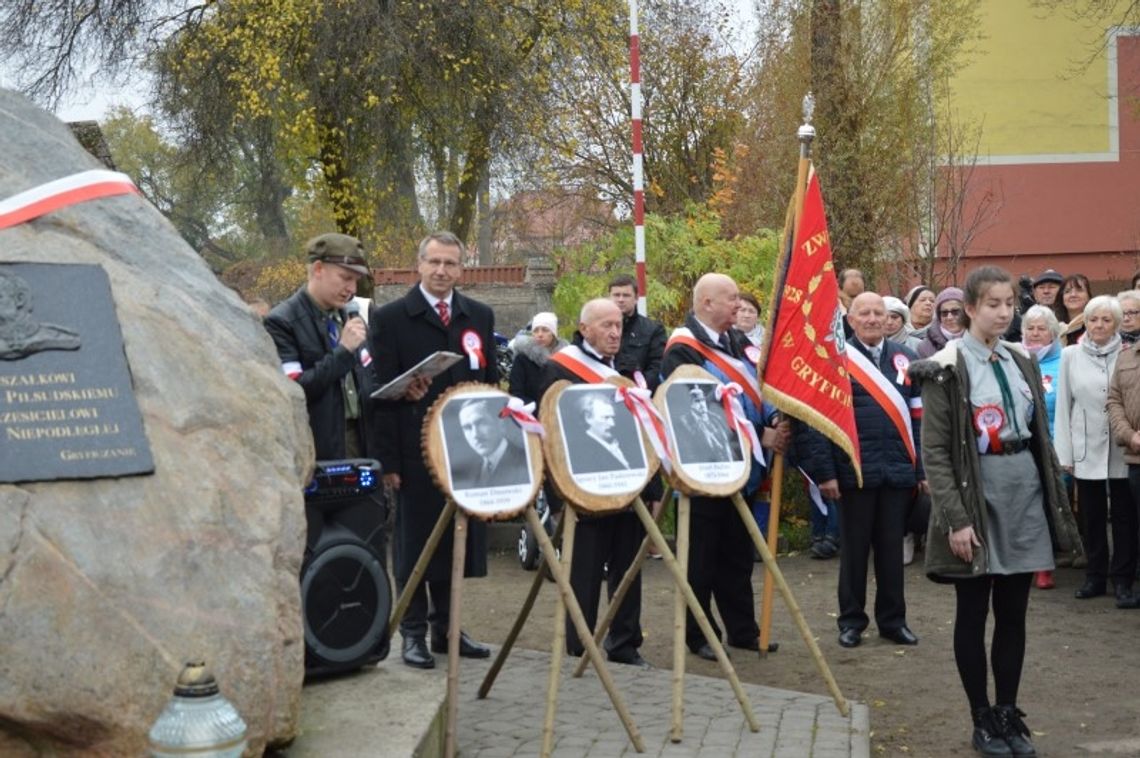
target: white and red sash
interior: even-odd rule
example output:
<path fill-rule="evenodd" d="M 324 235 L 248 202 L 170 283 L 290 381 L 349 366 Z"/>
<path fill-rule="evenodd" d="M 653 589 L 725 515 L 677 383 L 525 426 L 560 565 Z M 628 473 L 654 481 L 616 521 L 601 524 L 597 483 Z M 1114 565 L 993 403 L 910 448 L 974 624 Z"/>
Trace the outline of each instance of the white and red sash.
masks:
<path fill-rule="evenodd" d="M 915 409 L 910 407 L 896 387 L 887 378 L 861 351 L 851 345 L 845 352 L 850 376 L 860 383 L 887 415 L 903 440 L 913 465 L 917 465 L 917 457 L 912 425 L 910 419 Z M 921 413 L 921 399 L 916 409 Z"/>
<path fill-rule="evenodd" d="M 666 352 L 671 347 L 678 344 L 692 348 L 722 371 L 730 383 L 734 383 L 740 386 L 744 393 L 753 403 L 758 411 L 763 407 L 759 384 L 744 362 L 725 353 L 714 349 L 698 340 L 687 327 L 679 327 L 673 331 L 666 345 Z"/>
<path fill-rule="evenodd" d="M 604 383 L 607 378 L 620 376 L 619 372 L 587 353 L 576 345 L 569 345 L 551 356 L 551 360 L 571 372 L 585 383 L 594 384 Z"/>

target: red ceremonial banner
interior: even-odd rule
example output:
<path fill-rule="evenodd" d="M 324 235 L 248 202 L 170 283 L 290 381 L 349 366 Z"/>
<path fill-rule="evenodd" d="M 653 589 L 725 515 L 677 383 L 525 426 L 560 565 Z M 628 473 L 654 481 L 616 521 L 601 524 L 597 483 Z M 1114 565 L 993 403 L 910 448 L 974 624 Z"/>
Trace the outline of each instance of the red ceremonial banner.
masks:
<path fill-rule="evenodd" d="M 861 485 L 861 459 L 853 412 L 851 382 L 848 372 L 842 310 L 839 306 L 838 287 L 830 247 L 823 202 L 817 175 L 813 170 L 809 175 L 803 210 L 794 245 L 785 252 L 778 268 L 777 283 L 783 282 L 782 289 L 774 299 L 777 311 L 772 316 L 767 358 L 763 370 L 762 391 L 765 399 L 784 413 L 809 425 L 825 435 L 849 455 Z"/>

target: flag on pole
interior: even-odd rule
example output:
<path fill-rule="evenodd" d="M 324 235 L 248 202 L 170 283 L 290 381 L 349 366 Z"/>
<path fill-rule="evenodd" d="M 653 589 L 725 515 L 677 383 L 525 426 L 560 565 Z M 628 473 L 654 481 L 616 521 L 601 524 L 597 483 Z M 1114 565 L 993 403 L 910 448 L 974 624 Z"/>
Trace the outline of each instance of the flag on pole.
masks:
<path fill-rule="evenodd" d="M 811 426 L 832 441 L 849 456 L 861 486 L 861 459 L 853 411 L 851 382 L 848 372 L 843 318 L 818 177 L 809 165 L 803 209 L 797 223 L 791 224 L 795 231 L 793 245 L 785 243 L 775 279 L 776 291 L 772 300 L 775 312 L 771 314 L 762 385 L 763 397 L 785 414 Z M 785 241 L 793 237 L 793 230 L 785 229 Z"/>

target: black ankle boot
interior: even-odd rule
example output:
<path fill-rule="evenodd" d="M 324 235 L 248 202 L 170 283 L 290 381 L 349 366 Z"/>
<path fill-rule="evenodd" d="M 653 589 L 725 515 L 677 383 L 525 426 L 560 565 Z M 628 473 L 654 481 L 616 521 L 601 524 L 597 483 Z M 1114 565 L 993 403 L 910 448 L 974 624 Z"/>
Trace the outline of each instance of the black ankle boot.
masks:
<path fill-rule="evenodd" d="M 1009 746 L 1003 737 L 993 709 L 987 707 L 974 710 L 972 714 L 974 725 L 972 744 L 975 750 L 981 755 L 986 756 L 1007 758 L 1013 755 Z"/>
<path fill-rule="evenodd" d="M 994 705 L 993 712 L 1002 737 L 1008 745 L 1013 756 L 1031 757 L 1036 755 L 1035 747 L 1030 740 L 1030 732 L 1022 719 L 1025 714 L 1014 705 Z"/>

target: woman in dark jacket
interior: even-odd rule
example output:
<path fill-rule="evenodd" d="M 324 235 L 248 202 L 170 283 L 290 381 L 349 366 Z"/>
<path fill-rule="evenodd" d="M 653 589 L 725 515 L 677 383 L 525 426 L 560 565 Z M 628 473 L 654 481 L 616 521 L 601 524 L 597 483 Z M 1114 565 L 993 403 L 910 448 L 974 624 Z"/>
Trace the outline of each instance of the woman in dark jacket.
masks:
<path fill-rule="evenodd" d="M 933 498 L 926 556 L 926 571 L 931 580 L 954 583 L 957 599 L 954 633 L 955 658 L 974 720 L 973 747 L 989 756 L 1036 755 L 1016 702 L 1025 654 L 1027 604 L 1033 572 L 1054 568 L 1051 532 L 1061 553 L 1080 554 L 1080 542 L 1061 479 L 1061 471 L 1050 440 L 1040 373 L 1031 357 L 1019 345 L 999 340 L 1012 320 L 1016 299 L 1010 275 L 995 267 L 982 267 L 969 275 L 963 301 L 967 333 L 927 360 L 912 364 L 909 374 L 923 386 L 922 458 Z M 992 643 L 996 704 L 990 707 L 985 632 L 991 599 L 995 622 Z"/>
<path fill-rule="evenodd" d="M 557 316 L 550 312 L 542 312 L 535 315 L 531 323 L 531 337 L 521 336 L 516 339 L 514 349 L 516 354 L 509 377 L 509 393 L 528 403 L 537 401 L 541 394 L 541 376 L 545 365 L 551 355 L 569 344 L 557 335 Z"/>

